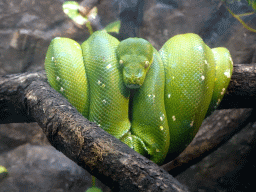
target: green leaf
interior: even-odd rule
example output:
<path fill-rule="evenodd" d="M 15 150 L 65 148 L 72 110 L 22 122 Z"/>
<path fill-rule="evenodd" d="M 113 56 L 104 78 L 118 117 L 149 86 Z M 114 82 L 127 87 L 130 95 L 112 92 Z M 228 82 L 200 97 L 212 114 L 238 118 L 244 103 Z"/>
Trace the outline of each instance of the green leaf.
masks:
<path fill-rule="evenodd" d="M 103 191 L 99 188 L 95 187 L 92 187 L 88 189 L 87 188 L 86 192 L 101 192 Z"/>
<path fill-rule="evenodd" d="M 120 33 L 119 32 L 121 24 L 121 21 L 119 20 L 116 21 L 111 23 L 107 25 L 104 29 L 105 31 L 109 33 L 110 32 Z"/>
<path fill-rule="evenodd" d="M 6 177 L 8 173 L 7 169 L 3 166 L 0 165 L 0 181 Z"/>
<path fill-rule="evenodd" d="M 91 9 L 88 16 L 92 18 L 95 18 L 97 16 L 98 12 L 98 11 L 97 7 L 93 7 L 95 8 Z"/>
<path fill-rule="evenodd" d="M 0 165 L 0 174 L 3 173 L 7 172 L 6 173 L 8 172 L 6 168 L 5 167 Z"/>
<path fill-rule="evenodd" d="M 254 10 L 256 10 L 256 1 L 254 1 L 254 3 L 253 1 L 251 5 Z"/>
<path fill-rule="evenodd" d="M 64 13 L 68 15 L 73 21 L 80 25 L 82 25 L 86 23 L 88 19 L 87 18 L 82 16 L 79 12 L 78 10 L 79 8 L 79 4 L 77 2 L 73 1 L 66 1 L 65 3 L 64 1 L 62 8 L 63 6 L 63 9 Z"/>
<path fill-rule="evenodd" d="M 247 2 L 255 11 L 256 9 L 256 0 L 247 0 Z"/>

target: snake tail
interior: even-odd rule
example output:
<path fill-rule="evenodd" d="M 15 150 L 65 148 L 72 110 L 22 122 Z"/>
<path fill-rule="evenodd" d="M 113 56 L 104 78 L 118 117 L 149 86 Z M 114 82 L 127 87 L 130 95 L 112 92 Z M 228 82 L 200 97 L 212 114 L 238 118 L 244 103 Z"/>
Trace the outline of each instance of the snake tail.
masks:
<path fill-rule="evenodd" d="M 206 116 L 208 116 L 217 108 L 221 101 L 226 91 L 230 81 L 233 70 L 233 62 L 230 53 L 227 48 L 222 47 L 218 47 L 218 48 L 211 49 L 214 55 L 216 71 L 215 77 L 214 81 L 215 81 L 213 93 L 210 105 L 207 112 Z"/>

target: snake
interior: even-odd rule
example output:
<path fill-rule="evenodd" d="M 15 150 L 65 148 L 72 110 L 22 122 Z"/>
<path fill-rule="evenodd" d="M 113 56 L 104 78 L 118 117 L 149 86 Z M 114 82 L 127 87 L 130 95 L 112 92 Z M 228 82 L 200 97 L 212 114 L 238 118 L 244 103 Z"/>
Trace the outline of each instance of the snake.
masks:
<path fill-rule="evenodd" d="M 49 84 L 60 93 L 88 120 L 95 123 L 104 130 L 136 151 L 159 165 L 163 163 L 167 155 L 173 158 L 180 154 L 194 138 L 205 117 L 210 115 L 217 107 L 225 94 L 231 78 L 233 67 L 233 62 L 228 49 L 221 47 L 212 49 L 207 46 L 199 35 L 192 33 L 175 35 L 166 42 L 158 52 L 150 42 L 142 38 L 135 37 L 126 39 L 120 42 L 118 39 L 103 31 L 96 31 L 85 41 L 81 45 L 72 39 L 61 37 L 57 37 L 52 40 L 48 48 L 45 59 L 45 68 Z"/>

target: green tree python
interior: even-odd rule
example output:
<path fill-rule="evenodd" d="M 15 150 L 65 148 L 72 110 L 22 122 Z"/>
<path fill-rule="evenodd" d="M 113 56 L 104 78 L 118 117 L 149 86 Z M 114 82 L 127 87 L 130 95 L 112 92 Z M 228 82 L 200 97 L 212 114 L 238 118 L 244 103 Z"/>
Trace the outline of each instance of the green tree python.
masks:
<path fill-rule="evenodd" d="M 210 49 L 198 35 L 190 33 L 181 35 L 177 35 L 168 40 L 158 52 L 149 42 L 141 38 L 129 38 L 120 42 L 114 37 L 102 31 L 96 31 L 81 45 L 72 39 L 56 37 L 52 40 L 46 54 L 45 67 L 49 84 L 56 90 L 66 97 L 71 104 L 87 119 L 98 124 L 103 129 L 126 144 L 133 149 L 158 164 L 162 164 L 167 154 L 174 157 L 181 153 L 193 139 L 206 115 L 210 114 L 219 104 L 227 88 L 232 74 L 233 64 L 229 51 L 225 48 Z"/>

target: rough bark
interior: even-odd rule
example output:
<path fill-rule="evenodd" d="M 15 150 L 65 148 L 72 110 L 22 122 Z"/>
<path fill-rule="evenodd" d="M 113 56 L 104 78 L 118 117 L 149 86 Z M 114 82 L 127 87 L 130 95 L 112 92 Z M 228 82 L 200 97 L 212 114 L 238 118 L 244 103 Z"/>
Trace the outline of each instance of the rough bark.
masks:
<path fill-rule="evenodd" d="M 241 130 L 246 123 L 248 119 L 252 113 L 252 108 L 254 108 L 256 103 L 255 101 L 256 93 L 256 71 L 255 64 L 234 64 L 233 72 L 229 86 L 225 95 L 218 109 L 229 109 L 227 110 L 215 111 L 212 115 L 205 120 L 200 128 L 200 129 L 193 141 L 189 145 L 179 156 L 172 161 L 162 166 L 164 169 L 174 176 L 184 171 L 189 167 L 202 159 L 215 150 L 231 138 L 235 134 Z M 242 108 L 240 109 L 235 109 L 231 110 L 230 108 Z"/>
<path fill-rule="evenodd" d="M 45 80 L 45 73 L 24 73 L 22 74 L 5 76 L 0 78 L 0 98 L 1 116 L 5 113 L 8 112 L 9 120 L 17 121 L 11 118 L 13 114 L 10 109 L 6 108 L 11 106 L 14 111 L 15 117 L 22 115 L 24 120 L 29 121 L 37 121 L 45 133 L 50 143 L 58 150 L 62 152 L 68 157 L 97 177 L 105 184 L 112 188 L 115 191 L 189 191 L 184 187 L 178 181 L 161 168 L 146 158 L 137 153 L 117 139 L 105 132 L 101 128 L 87 120 L 59 94 L 52 89 Z M 1 117 L 2 122 L 8 123 L 4 119 Z"/>
<path fill-rule="evenodd" d="M 256 64 L 234 64 L 233 72 L 229 86 L 225 95 L 219 107 L 219 109 L 224 108 L 226 109 L 231 108 L 251 108 L 255 107 L 256 101 L 255 103 L 256 93 Z"/>
<path fill-rule="evenodd" d="M 244 108 L 240 109 L 229 109 L 216 111 L 209 117 L 204 121 L 197 134 L 193 140 L 183 152 L 176 158 L 172 161 L 162 166 L 164 169 L 174 176 L 179 174 L 184 171 L 192 165 L 200 161 L 205 157 L 214 151 L 230 139 L 234 135 L 237 133 L 245 126 L 252 116 L 253 109 L 249 108 Z"/>
<path fill-rule="evenodd" d="M 28 122 L 32 122 L 36 121 L 41 126 L 52 145 L 83 167 L 103 181 L 107 185 L 118 191 L 127 188 L 136 191 L 151 190 L 156 191 L 175 190 L 185 191 L 187 190 L 169 175 L 157 166 L 132 150 L 118 140 L 84 118 L 58 93 L 51 89 L 47 83 L 45 72 L 40 72 L 36 73 L 29 73 L 9 75 L 0 77 L 0 123 Z M 215 113 L 204 122 L 199 132 L 194 140 L 182 154 L 173 161 L 162 167 L 174 175 L 176 175 L 204 157 L 221 145 L 233 135 L 239 131 L 251 114 L 252 109 L 225 110 Z M 252 107 L 252 105 L 248 106 L 247 100 L 241 99 L 237 100 L 236 105 L 228 99 L 242 96 L 254 101 L 256 90 L 255 80 L 254 79 L 256 70 L 254 64 L 249 65 L 235 64 L 230 85 L 221 107 L 225 108 L 244 107 Z"/>
<path fill-rule="evenodd" d="M 255 64 L 235 64 L 234 67 L 233 74 L 231 78 L 230 84 L 224 97 L 218 109 L 241 108 L 253 108 L 256 104 L 255 100 L 256 94 L 256 82 L 255 78 L 256 74 Z M 8 123 L 29 122 L 33 122 L 35 121 L 31 116 L 27 115 L 23 108 L 19 105 L 20 99 L 18 90 L 15 91 L 12 87 L 12 81 L 8 82 L 10 78 L 14 78 L 15 74 L 14 76 L 10 76 L 2 77 L 0 81 L 0 115 L 1 113 L 0 120 L 1 123 Z M 38 72 L 40 73 L 22 74 L 16 78 L 20 79 L 21 83 L 26 83 L 37 80 L 46 81 L 45 72 Z M 23 86 L 21 84 L 15 86 Z"/>

